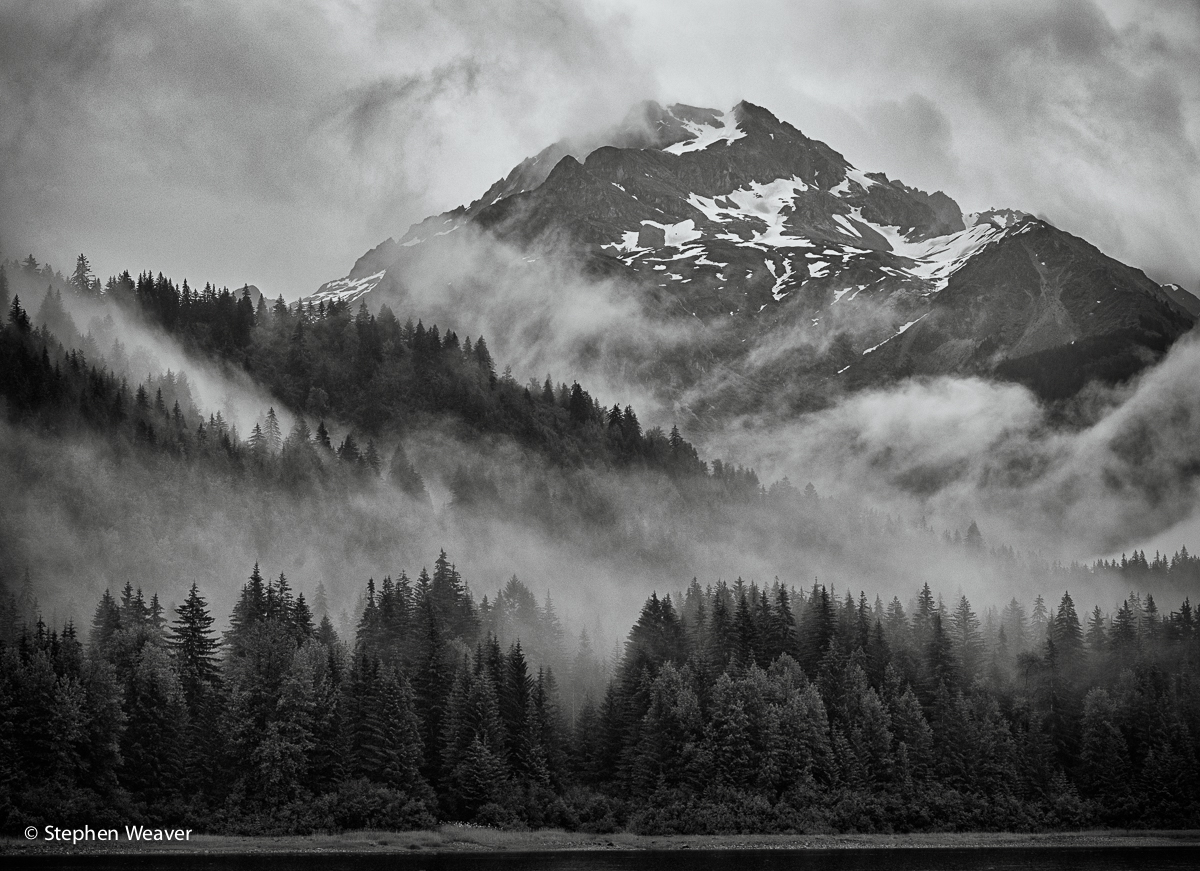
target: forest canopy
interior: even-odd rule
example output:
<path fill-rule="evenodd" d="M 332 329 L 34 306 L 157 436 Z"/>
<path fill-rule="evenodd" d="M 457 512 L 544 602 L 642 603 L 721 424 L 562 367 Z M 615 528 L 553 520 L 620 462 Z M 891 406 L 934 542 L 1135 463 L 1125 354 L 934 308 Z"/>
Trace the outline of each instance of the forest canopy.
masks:
<path fill-rule="evenodd" d="M 1112 613 L 1078 614 L 1068 591 L 1056 603 L 1015 601 L 982 622 L 965 596 L 945 605 L 926 584 L 909 604 L 837 593 L 816 582 L 805 592 L 779 584 L 691 584 L 683 593 L 650 596 L 617 657 L 597 655 L 586 636 L 570 644 L 548 596 L 542 605 L 518 579 L 477 602 L 444 550 L 429 571 L 369 582 L 353 639 L 338 637 L 320 588 L 311 603 L 281 575 L 269 579 L 255 565 L 222 634 L 197 587 L 171 613 L 132 585 L 100 598 L 85 642 L 73 625 L 18 622 L 29 596 L 4 593 L 0 646 L 1 757 L 0 803 L 7 832 L 46 821 L 175 820 L 203 831 L 259 834 L 431 826 L 438 820 L 582 830 L 669 833 L 978 830 L 1037 830 L 1102 826 L 1189 827 L 1200 823 L 1200 775 L 1194 738 L 1200 725 L 1200 634 L 1190 602 L 1161 613 L 1152 597 L 1132 594 Z"/>

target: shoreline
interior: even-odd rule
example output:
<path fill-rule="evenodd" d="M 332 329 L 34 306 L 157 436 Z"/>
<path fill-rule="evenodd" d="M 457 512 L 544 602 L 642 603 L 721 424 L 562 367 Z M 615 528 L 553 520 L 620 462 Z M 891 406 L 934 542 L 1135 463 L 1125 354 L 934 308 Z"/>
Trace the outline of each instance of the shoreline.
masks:
<path fill-rule="evenodd" d="M 692 835 L 662 836 L 619 833 L 600 835 L 556 830 L 510 831 L 449 823 L 436 829 L 402 832 L 360 831 L 331 835 L 280 836 L 194 835 L 189 842 L 87 842 L 78 844 L 8 837 L 0 838 L 0 855 L 101 855 L 190 854 L 207 855 L 529 853 L 617 851 L 748 850 L 925 849 L 1052 848 L 1200 847 L 1200 830 L 1104 830 L 1033 833 L 949 833 L 807 835 Z"/>

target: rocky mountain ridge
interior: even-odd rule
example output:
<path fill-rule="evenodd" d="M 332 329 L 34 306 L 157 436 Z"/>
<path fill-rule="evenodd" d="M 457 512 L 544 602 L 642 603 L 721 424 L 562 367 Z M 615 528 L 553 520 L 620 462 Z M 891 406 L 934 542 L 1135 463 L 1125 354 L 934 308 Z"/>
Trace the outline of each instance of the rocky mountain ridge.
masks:
<path fill-rule="evenodd" d="M 704 325 L 705 348 L 676 362 L 671 391 L 698 415 L 754 412 L 767 392 L 799 411 L 820 404 L 831 394 L 885 384 L 910 375 L 971 374 L 1020 380 L 1048 399 L 1071 395 L 1091 378 L 1119 381 L 1156 360 L 1200 316 L 1200 301 L 1179 286 L 1163 286 L 1039 218 L 1011 209 L 967 215 L 942 191 L 930 194 L 853 166 L 841 154 L 759 107 L 744 101 L 729 111 L 644 103 L 598 147 L 556 143 L 518 166 L 471 205 L 426 220 L 361 257 L 347 277 L 324 285 L 312 299 L 381 300 L 404 295 L 406 263 L 419 251 L 424 256 L 466 225 L 530 252 L 548 249 L 576 260 L 588 274 L 614 279 L 634 293 L 650 319 L 693 319 Z M 738 372 L 737 387 L 706 388 L 704 375 L 715 366 Z"/>

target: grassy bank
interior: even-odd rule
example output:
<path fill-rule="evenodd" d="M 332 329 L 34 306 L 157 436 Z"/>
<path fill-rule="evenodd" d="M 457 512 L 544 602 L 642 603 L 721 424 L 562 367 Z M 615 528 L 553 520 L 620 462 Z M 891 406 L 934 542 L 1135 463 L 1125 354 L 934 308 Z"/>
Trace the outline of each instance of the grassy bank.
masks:
<path fill-rule="evenodd" d="M 444 825 L 435 830 L 403 832 L 363 831 L 332 835 L 257 837 L 194 835 L 185 843 L 131 843 L 123 839 L 114 843 L 90 842 L 75 844 L 18 838 L 0 838 L 0 855 L 178 853 L 228 854 L 513 852 L 628 850 L 819 849 L 874 848 L 911 849 L 1010 847 L 1093 847 L 1200 846 L 1200 831 L 1094 831 L 1047 833 L 936 833 L 893 835 L 736 835 L 714 836 L 646 836 L 630 834 L 594 835 L 553 830 L 518 832 L 460 825 Z"/>

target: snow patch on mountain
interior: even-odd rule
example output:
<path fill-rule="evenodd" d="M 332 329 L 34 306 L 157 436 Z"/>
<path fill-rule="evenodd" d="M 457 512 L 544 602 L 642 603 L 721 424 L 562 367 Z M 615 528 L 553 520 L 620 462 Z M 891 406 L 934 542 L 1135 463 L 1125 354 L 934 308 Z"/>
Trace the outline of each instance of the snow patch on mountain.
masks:
<path fill-rule="evenodd" d="M 782 263 L 783 269 L 782 273 L 778 273 L 774 262 L 769 258 L 765 260 L 765 264 L 772 277 L 776 279 L 772 291 L 773 298 L 777 301 L 782 300 L 790 291 L 784 290 L 785 285 L 790 281 L 793 276 L 793 268 L 790 260 L 784 259 Z"/>
<path fill-rule="evenodd" d="M 964 224 L 969 228 L 984 223 L 989 223 L 1000 229 L 1007 229 L 1013 227 L 1033 217 L 1029 213 L 1014 209 L 991 209 L 981 212 L 977 212 L 964 215 Z"/>
<path fill-rule="evenodd" d="M 803 180 L 794 177 L 763 183 L 755 183 L 718 197 L 703 197 L 694 193 L 689 195 L 687 203 L 703 213 L 712 223 L 749 222 L 753 234 L 749 240 L 733 235 L 732 241 L 750 246 L 763 245 L 774 247 L 815 247 L 814 243 L 805 238 L 788 235 L 786 231 L 786 221 L 793 208 L 796 196 L 810 188 Z M 757 231 L 757 225 L 761 222 L 765 229 Z"/>
<path fill-rule="evenodd" d="M 665 247 L 681 247 L 702 237 L 702 233 L 695 228 L 695 223 L 691 218 L 681 222 L 673 224 L 662 224 L 652 221 L 642 221 L 643 226 L 648 225 L 660 228 L 664 231 Z"/>
<path fill-rule="evenodd" d="M 853 225 L 847 217 L 841 214 L 834 214 L 832 218 L 846 233 L 857 237 L 862 238 L 860 231 Z"/>
<path fill-rule="evenodd" d="M 928 315 L 928 311 L 926 314 L 901 326 L 899 330 L 894 334 L 880 343 L 863 351 L 861 355 L 865 356 L 873 352 L 891 340 L 901 335 L 922 319 Z"/>
<path fill-rule="evenodd" d="M 734 111 L 727 111 L 718 118 L 717 126 L 682 120 L 683 126 L 695 137 L 691 139 L 671 145 L 662 150 L 675 155 L 703 150 L 720 142 L 731 143 L 746 136 L 745 132 L 739 129 Z"/>
<path fill-rule="evenodd" d="M 310 302 L 327 302 L 338 301 L 350 303 L 355 301 L 376 288 L 386 274 L 386 269 L 369 276 L 355 280 L 348 277 L 328 282 L 320 288 L 316 294 L 310 298 Z"/>
<path fill-rule="evenodd" d="M 831 304 L 835 304 L 841 300 L 845 295 L 854 292 L 855 296 L 860 291 L 864 289 L 865 285 L 860 284 L 840 289 L 834 291 L 834 298 Z M 851 296 L 851 300 L 853 300 L 854 296 Z"/>
<path fill-rule="evenodd" d="M 1004 237 L 1008 232 L 1003 225 L 999 226 L 988 221 L 975 222 L 962 231 L 928 239 L 910 240 L 901 231 L 899 227 L 879 225 L 863 220 L 863 222 L 885 239 L 894 254 L 912 261 L 913 265 L 904 267 L 902 272 L 933 284 L 932 290 L 939 291 L 947 286 L 950 276 L 968 260 L 988 245 Z"/>
<path fill-rule="evenodd" d="M 879 183 L 873 179 L 869 178 L 865 173 L 853 167 L 848 167 L 846 173 L 845 178 L 829 192 L 839 196 L 843 196 L 851 193 L 850 184 L 854 183 L 865 192 Z"/>

